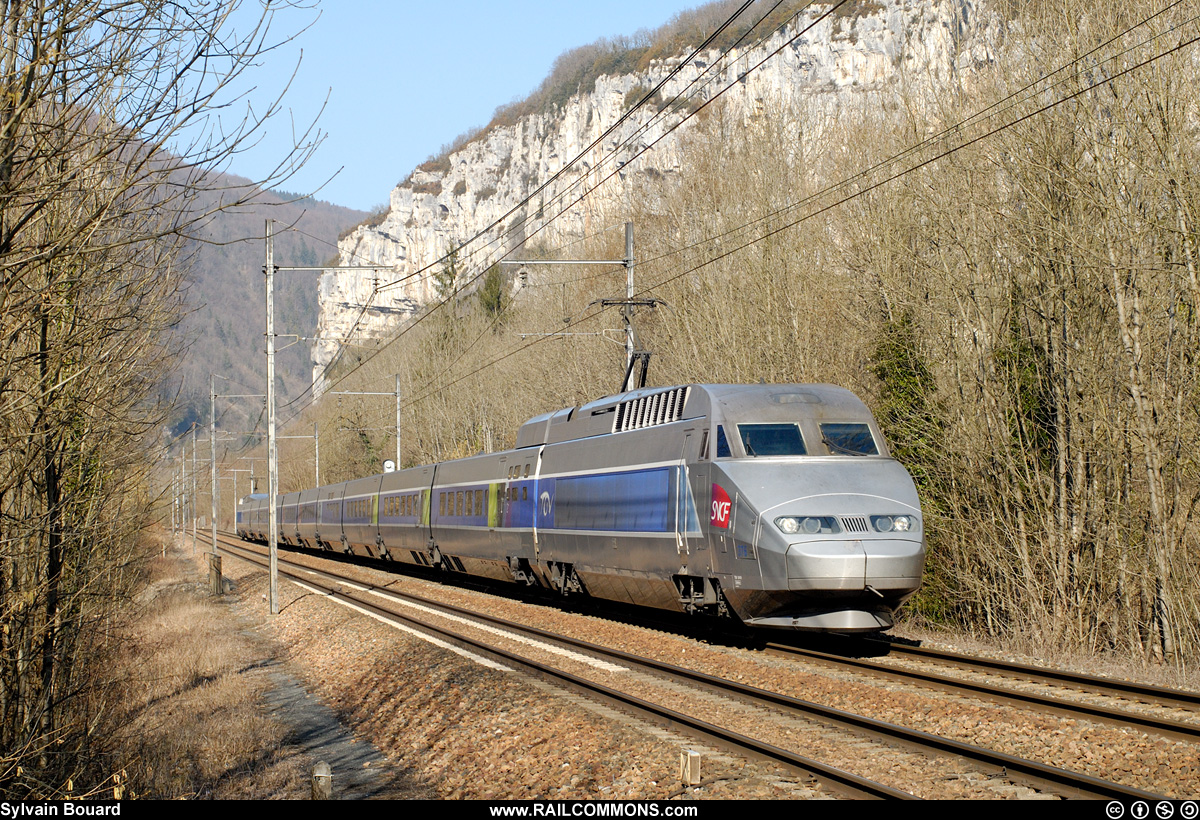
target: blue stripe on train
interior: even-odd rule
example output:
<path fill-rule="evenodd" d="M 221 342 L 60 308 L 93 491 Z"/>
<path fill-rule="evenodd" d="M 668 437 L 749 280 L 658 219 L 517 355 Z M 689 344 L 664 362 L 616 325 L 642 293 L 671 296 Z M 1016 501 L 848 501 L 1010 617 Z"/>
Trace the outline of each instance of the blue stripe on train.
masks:
<path fill-rule="evenodd" d="M 539 528 L 644 532 L 668 532 L 674 529 L 673 507 L 675 470 L 666 467 L 646 470 L 539 480 L 537 513 Z"/>

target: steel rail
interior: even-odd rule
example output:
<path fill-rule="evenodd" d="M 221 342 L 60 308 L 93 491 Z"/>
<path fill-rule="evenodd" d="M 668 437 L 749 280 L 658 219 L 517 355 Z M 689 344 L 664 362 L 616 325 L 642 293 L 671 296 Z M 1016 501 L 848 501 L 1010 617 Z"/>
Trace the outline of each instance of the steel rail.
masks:
<path fill-rule="evenodd" d="M 1072 685 L 1099 693 L 1140 700 L 1153 705 L 1171 705 L 1189 708 L 1200 708 L 1200 693 L 1119 680 L 1111 678 L 1046 668 L 922 647 L 910 646 L 893 640 L 867 639 L 871 642 L 888 645 L 890 653 L 911 656 L 919 659 L 959 666 L 968 665 L 1006 675 L 1030 679 L 1036 682 Z"/>
<path fill-rule="evenodd" d="M 878 799 L 920 799 L 911 794 L 757 740 L 572 674 L 478 641 L 450 630 L 434 626 L 379 606 L 344 591 L 322 585 L 281 567 L 279 573 L 298 584 L 321 588 L 329 596 L 367 610 L 384 619 L 400 622 L 411 628 L 438 635 L 442 638 L 554 679 L 575 689 L 649 716 L 670 727 L 682 728 L 720 746 L 729 747 L 806 772 L 833 784 L 844 793 Z M 242 546 L 226 542 L 222 545 L 234 556 L 263 566 L 262 558 Z M 303 566 L 304 572 L 337 579 L 335 575 Z M 339 583 L 362 584 L 351 579 L 340 579 Z M 447 606 L 436 602 L 429 602 L 436 606 Z"/>
<path fill-rule="evenodd" d="M 970 692 L 982 695 L 991 700 L 1072 717 L 1084 716 L 1118 727 L 1133 726 L 1178 740 L 1195 743 L 1200 741 L 1200 724 L 1196 724 L 1144 715 L 1122 709 L 1097 706 L 1067 699 L 1019 691 L 949 676 L 936 674 L 792 646 L 769 643 L 765 646 L 768 652 L 784 656 L 799 656 L 829 665 L 866 671 L 872 675 L 880 675 L 956 693 Z"/>
<path fill-rule="evenodd" d="M 567 645 L 598 655 L 704 685 L 726 694 L 730 693 L 759 704 L 768 704 L 856 730 L 902 742 L 921 750 L 933 750 L 1001 768 L 1007 773 L 1016 772 L 1026 780 L 1076 796 L 1096 798 L 1127 798 L 1159 801 L 1166 797 L 1081 773 L 1055 767 L 913 729 L 851 713 L 689 669 L 594 644 L 419 596 L 364 584 L 324 570 L 303 567 L 308 572 L 363 587 L 375 594 L 438 608 L 451 613 Z"/>

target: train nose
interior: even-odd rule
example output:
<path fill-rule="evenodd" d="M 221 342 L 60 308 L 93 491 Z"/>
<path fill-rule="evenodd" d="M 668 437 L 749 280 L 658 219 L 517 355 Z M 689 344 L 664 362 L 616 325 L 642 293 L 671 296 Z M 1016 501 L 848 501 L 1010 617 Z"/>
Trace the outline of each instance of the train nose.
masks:
<path fill-rule="evenodd" d="M 924 543 L 920 540 L 878 538 L 867 540 L 853 540 L 849 539 L 808 541 L 789 545 L 786 554 L 786 562 L 789 590 L 834 590 L 857 591 L 870 587 L 879 591 L 907 591 L 916 588 L 920 581 L 924 558 Z"/>
<path fill-rule="evenodd" d="M 860 590 L 864 588 L 866 573 L 866 554 L 861 541 L 813 541 L 789 545 L 786 555 L 786 562 L 789 590 Z"/>

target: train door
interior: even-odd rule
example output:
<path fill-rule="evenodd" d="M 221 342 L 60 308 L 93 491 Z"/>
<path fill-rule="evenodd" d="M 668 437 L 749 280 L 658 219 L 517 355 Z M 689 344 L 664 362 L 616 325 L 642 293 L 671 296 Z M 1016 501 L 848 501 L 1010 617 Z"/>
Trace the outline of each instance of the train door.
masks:
<path fill-rule="evenodd" d="M 438 464 L 423 468 L 421 482 L 420 515 L 418 524 L 425 544 L 432 543 L 432 508 L 434 493 L 433 489 L 436 484 Z"/>
<path fill-rule="evenodd" d="M 552 526 L 552 489 L 550 485 L 543 488 L 543 483 L 540 476 L 545 448 L 543 444 L 538 450 L 534 469 L 531 496 L 534 502 L 532 520 L 533 560 L 535 564 L 539 561 L 540 551 L 539 524 L 546 526 Z"/>
<path fill-rule="evenodd" d="M 698 464 L 689 464 L 696 441 L 695 430 L 689 430 L 685 432 L 679 460 L 676 469 L 677 473 L 675 482 L 674 515 L 677 549 L 684 564 L 692 563 L 691 570 L 707 570 L 709 562 L 707 546 L 702 533 L 693 492 L 691 472 Z M 694 557 L 689 563 L 689 555 Z"/>

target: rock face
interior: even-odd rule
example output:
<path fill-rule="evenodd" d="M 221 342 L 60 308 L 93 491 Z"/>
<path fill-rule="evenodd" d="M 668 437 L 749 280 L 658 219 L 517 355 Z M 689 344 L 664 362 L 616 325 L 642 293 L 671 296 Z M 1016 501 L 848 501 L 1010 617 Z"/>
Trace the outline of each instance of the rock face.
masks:
<path fill-rule="evenodd" d="M 812 25 L 830 6 L 813 5 L 789 27 L 757 45 L 732 52 L 723 60 L 715 49 L 692 59 L 664 88 L 659 99 L 668 101 L 694 83 L 703 89 L 688 102 L 659 111 L 662 103 L 644 105 L 601 142 L 592 145 L 639 99 L 678 66 L 687 56 L 655 62 L 645 72 L 598 77 L 591 92 L 577 94 L 549 113 L 527 115 L 511 125 L 495 126 L 438 162 L 426 163 L 390 193 L 389 211 L 378 225 L 359 227 L 339 242 L 342 265 L 380 264 L 390 269 L 375 275 L 359 271 L 325 272 L 320 283 L 318 338 L 313 350 L 313 379 L 319 384 L 344 339 L 386 334 L 438 295 L 434 274 L 447 250 L 479 235 L 460 256 L 462 270 L 473 276 L 529 238 L 553 246 L 589 233 L 603 213 L 612 213 L 632 177 L 669 175 L 679 170 L 678 133 L 663 136 L 699 104 L 732 83 L 721 101 L 747 118 L 771 102 L 773 110 L 784 110 L 800 98 L 822 97 L 836 109 L 908 77 L 939 85 L 990 61 L 1003 25 L 986 13 L 985 0 L 860 0 Z M 581 193 L 599 187 L 576 205 Z"/>

